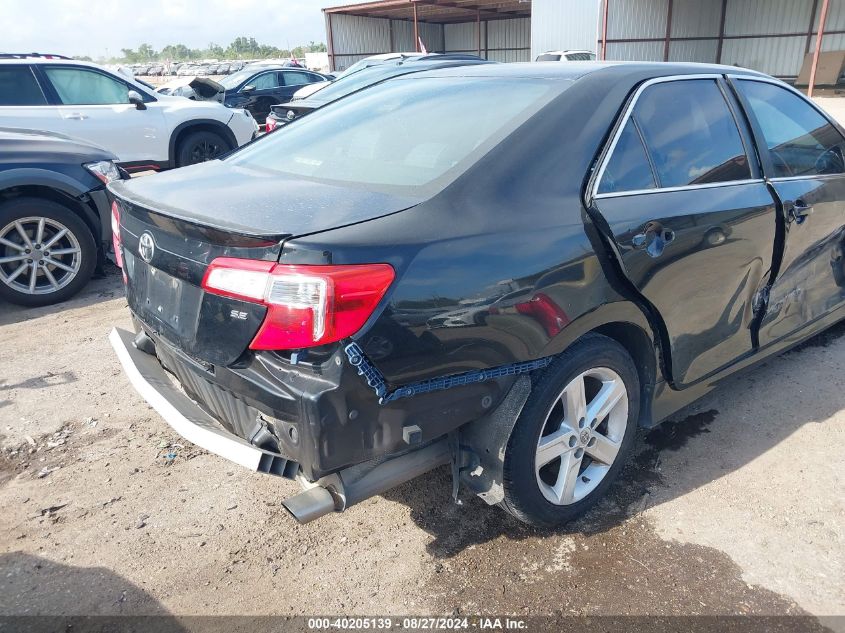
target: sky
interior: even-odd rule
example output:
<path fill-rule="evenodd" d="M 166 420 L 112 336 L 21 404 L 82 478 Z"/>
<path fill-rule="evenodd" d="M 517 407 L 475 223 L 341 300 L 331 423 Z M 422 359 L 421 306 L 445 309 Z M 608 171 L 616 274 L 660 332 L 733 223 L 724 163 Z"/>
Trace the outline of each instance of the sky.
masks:
<path fill-rule="evenodd" d="M 312 41 L 325 43 L 326 37 L 322 7 L 351 3 L 347 0 L 171 0 L 36 0 L 0 0 L 0 52 L 36 52 L 72 55 L 86 55 L 93 58 L 119 56 L 121 47 L 135 49 L 142 43 L 148 43 L 158 50 L 168 44 L 182 43 L 192 48 L 205 48 L 211 41 L 224 47 L 238 36 L 254 37 L 259 43 L 288 48 Z"/>

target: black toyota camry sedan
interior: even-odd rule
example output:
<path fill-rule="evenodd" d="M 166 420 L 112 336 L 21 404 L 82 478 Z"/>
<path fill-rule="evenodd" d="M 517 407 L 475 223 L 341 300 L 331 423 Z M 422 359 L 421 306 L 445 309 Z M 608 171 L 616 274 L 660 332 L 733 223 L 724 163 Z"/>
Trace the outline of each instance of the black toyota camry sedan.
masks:
<path fill-rule="evenodd" d="M 845 316 L 845 138 L 841 127 L 803 95 L 767 76 L 735 68 L 694 64 L 582 64 L 470 65 L 398 77 L 328 106 L 224 158 L 150 178 L 110 185 L 135 333 L 114 330 L 111 340 L 132 383 L 167 422 L 191 441 L 256 471 L 301 480 L 305 490 L 282 502 L 300 522 L 338 511 L 440 465 L 451 465 L 456 498 L 463 488 L 535 525 L 556 525 L 580 515 L 607 491 L 630 453 L 636 427 L 652 427 L 735 372 L 794 345 Z"/>

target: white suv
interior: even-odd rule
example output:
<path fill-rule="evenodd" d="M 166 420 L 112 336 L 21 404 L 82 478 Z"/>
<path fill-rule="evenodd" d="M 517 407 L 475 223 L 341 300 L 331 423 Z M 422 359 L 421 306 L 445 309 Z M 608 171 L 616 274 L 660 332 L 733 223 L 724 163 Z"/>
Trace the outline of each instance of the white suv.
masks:
<path fill-rule="evenodd" d="M 115 154 L 121 165 L 129 170 L 177 167 L 212 159 L 246 143 L 256 136 L 259 127 L 247 110 L 227 107 L 217 102 L 192 100 L 159 94 L 141 82 L 109 71 L 95 64 L 52 55 L 24 55 L 2 54 L 0 58 L 0 126 L 57 132 L 93 143 Z"/>

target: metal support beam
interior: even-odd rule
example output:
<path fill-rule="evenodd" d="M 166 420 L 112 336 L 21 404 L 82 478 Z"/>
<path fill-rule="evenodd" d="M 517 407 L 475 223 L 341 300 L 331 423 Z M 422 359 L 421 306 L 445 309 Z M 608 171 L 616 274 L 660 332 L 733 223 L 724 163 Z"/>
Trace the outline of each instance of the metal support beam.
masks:
<path fill-rule="evenodd" d="M 823 0 L 823 2 L 819 24 L 818 32 L 816 38 L 816 44 L 812 64 L 808 89 L 808 96 L 812 98 L 814 89 L 816 75 L 819 58 L 821 51 L 822 44 L 829 6 L 829 0 Z"/>
<path fill-rule="evenodd" d="M 608 23 L 609 6 L 610 0 L 604 0 L 602 23 L 601 50 L 601 60 L 607 60 L 607 45 Z"/>
<path fill-rule="evenodd" d="M 328 39 L 327 48 L 329 60 L 329 64 L 330 72 L 334 72 L 336 70 L 332 27 L 332 17 L 331 13 L 325 13 L 327 28 L 327 33 Z"/>
<path fill-rule="evenodd" d="M 667 5 L 667 20 L 665 33 L 664 48 L 663 61 L 668 63 L 669 59 L 673 11 L 673 0 L 668 0 Z"/>
<path fill-rule="evenodd" d="M 413 5 L 414 30 L 415 44 L 415 51 L 420 53 L 420 43 L 418 22 L 417 5 L 415 2 Z"/>
<path fill-rule="evenodd" d="M 810 18 L 807 34 L 805 48 L 805 55 L 810 52 L 812 38 L 814 31 L 815 23 L 815 19 L 817 14 L 818 6 L 818 0 L 813 0 L 812 8 Z"/>
<path fill-rule="evenodd" d="M 476 10 L 476 23 L 477 45 L 477 54 L 480 58 L 481 54 L 481 14 L 480 10 Z"/>
<path fill-rule="evenodd" d="M 719 33 L 717 45 L 716 60 L 716 64 L 721 64 L 723 47 L 725 35 L 725 31 L 727 7 L 728 0 L 722 0 Z"/>

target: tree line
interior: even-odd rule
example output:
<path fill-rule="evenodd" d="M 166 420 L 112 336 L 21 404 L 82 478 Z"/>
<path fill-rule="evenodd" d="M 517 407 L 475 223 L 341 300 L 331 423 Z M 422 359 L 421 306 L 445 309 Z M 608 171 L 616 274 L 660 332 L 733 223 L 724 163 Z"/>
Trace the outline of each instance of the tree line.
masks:
<path fill-rule="evenodd" d="M 104 60 L 113 63 L 132 63 L 176 61 L 186 61 L 204 59 L 248 59 L 302 57 L 307 52 L 324 52 L 328 50 L 325 44 L 312 41 L 305 45 L 301 45 L 289 50 L 265 44 L 259 44 L 254 37 L 241 36 L 237 38 L 226 47 L 210 42 L 206 48 L 198 49 L 192 49 L 183 44 L 173 44 L 165 46 L 159 52 L 150 45 L 143 42 L 137 49 L 125 48 L 121 49 L 122 56 Z"/>

